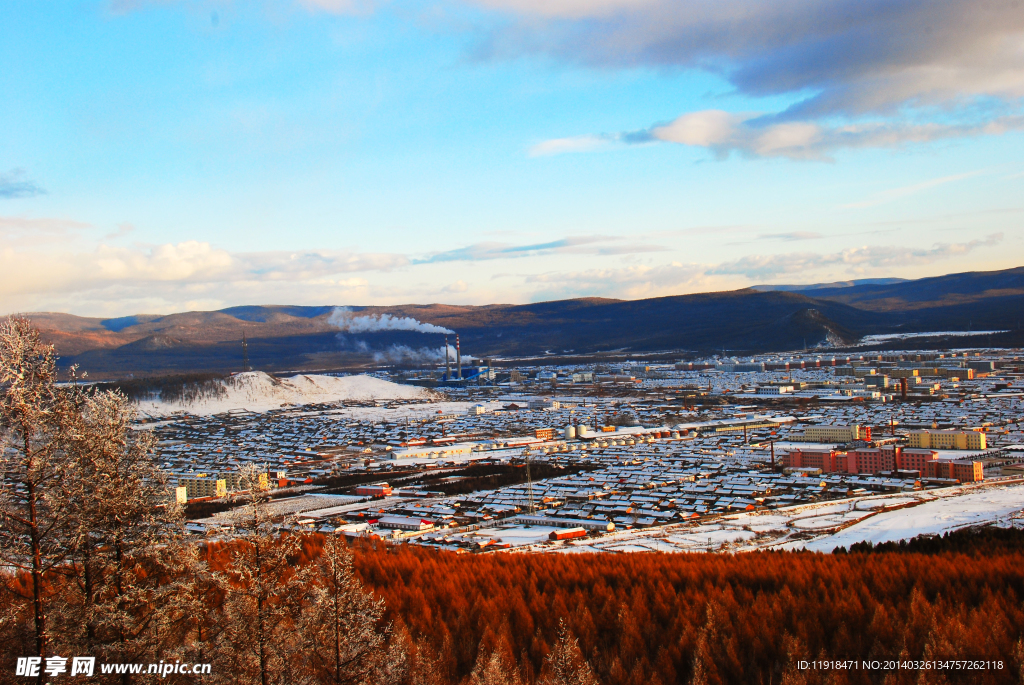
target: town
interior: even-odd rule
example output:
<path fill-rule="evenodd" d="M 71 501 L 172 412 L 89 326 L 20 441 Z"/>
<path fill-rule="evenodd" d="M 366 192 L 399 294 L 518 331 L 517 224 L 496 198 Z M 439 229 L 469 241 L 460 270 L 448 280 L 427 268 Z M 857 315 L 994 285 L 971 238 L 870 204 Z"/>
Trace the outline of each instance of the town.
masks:
<path fill-rule="evenodd" d="M 159 462 L 189 510 L 215 512 L 189 522 L 194 533 L 230 532 L 239 466 L 252 462 L 264 473 L 279 524 L 355 536 L 372 536 L 463 551 L 528 548 L 648 536 L 667 526 L 706 546 L 706 528 L 716 533 L 738 517 L 829 507 L 833 502 L 878 497 L 906 507 L 908 494 L 956 492 L 969 484 L 1015 483 L 1024 473 L 1024 360 L 1009 351 L 976 350 L 948 352 L 916 351 L 836 357 L 806 354 L 654 364 L 641 361 L 609 365 L 482 367 L 421 399 L 381 399 L 293 405 L 258 413 L 240 409 L 204 416 L 180 412 L 142 420 L 159 437 Z M 399 383 L 445 372 L 379 371 L 374 376 Z M 727 543 L 749 539 L 741 524 Z M 769 536 L 761 542 L 792 543 L 792 536 Z M 824 531 L 850 524 L 849 516 Z"/>

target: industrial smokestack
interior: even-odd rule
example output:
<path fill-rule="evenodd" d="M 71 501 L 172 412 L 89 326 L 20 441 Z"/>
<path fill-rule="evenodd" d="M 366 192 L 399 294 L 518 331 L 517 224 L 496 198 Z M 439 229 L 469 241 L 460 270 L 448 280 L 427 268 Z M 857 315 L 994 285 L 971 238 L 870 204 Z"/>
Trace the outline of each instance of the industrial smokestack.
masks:
<path fill-rule="evenodd" d="M 444 339 L 445 355 L 445 367 L 446 369 L 444 378 L 446 380 L 450 380 L 450 359 L 448 341 L 448 336 L 446 335 Z"/>
<path fill-rule="evenodd" d="M 462 377 L 461 354 L 460 344 L 460 340 L 458 335 L 456 335 L 456 344 L 457 366 L 457 376 L 461 381 Z"/>

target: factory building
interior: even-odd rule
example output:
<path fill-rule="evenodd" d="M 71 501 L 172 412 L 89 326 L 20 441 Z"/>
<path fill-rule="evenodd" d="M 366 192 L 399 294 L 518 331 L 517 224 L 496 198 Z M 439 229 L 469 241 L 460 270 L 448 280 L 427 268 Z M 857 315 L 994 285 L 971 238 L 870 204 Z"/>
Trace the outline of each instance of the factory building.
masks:
<path fill-rule="evenodd" d="M 421 531 L 432 530 L 434 527 L 434 523 L 428 520 L 415 517 L 401 516 L 384 516 L 377 520 L 377 525 L 382 528 L 386 528 L 409 531 Z"/>

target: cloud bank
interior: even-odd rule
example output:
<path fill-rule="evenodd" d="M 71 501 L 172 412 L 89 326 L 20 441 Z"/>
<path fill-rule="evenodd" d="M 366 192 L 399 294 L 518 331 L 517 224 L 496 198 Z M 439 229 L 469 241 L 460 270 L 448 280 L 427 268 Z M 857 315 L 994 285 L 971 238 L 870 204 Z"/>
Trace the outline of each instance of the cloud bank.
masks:
<path fill-rule="evenodd" d="M 707 149 L 718 159 L 725 159 L 734 153 L 747 158 L 782 158 L 807 161 L 833 161 L 835 152 L 845 149 L 876 148 L 897 148 L 909 145 L 951 139 L 995 135 L 1024 129 L 1024 115 L 1004 116 L 981 124 L 907 124 L 895 122 L 874 121 L 836 125 L 829 125 L 808 121 L 783 120 L 769 115 L 746 115 L 717 110 L 705 110 L 685 114 L 666 124 L 655 125 L 648 129 L 614 134 L 589 135 L 545 141 L 535 145 L 529 150 L 532 157 L 578 152 L 591 152 L 618 145 L 632 145 L 656 143 L 671 143 Z"/>
<path fill-rule="evenodd" d="M 762 232 L 750 229 L 746 256 L 726 261 L 701 260 L 689 240 L 656 254 L 633 255 L 622 239 L 605 236 L 574 237 L 521 245 L 473 245 L 429 256 L 336 250 L 233 252 L 199 240 L 151 246 L 107 244 L 81 248 L 80 232 L 98 230 L 86 224 L 52 219 L 0 218 L 0 231 L 9 239 L 0 244 L 0 297 L 5 313 L 45 310 L 107 315 L 222 308 L 229 305 L 282 302 L 308 304 L 338 301 L 365 304 L 395 304 L 430 301 L 473 303 L 534 301 L 586 296 L 637 298 L 736 288 L 777 279 L 829 281 L 868 276 L 910 276 L 931 265 L 956 260 L 956 268 L 972 268 L 967 255 L 999 256 L 992 248 L 1020 240 L 1013 234 L 994 233 L 961 242 L 937 242 L 928 246 L 877 244 L 826 250 L 784 250 L 788 245 L 815 245 L 826 237 L 812 231 Z M 450 334 L 450 330 L 409 317 L 375 316 L 340 309 L 331 320 L 343 335 L 392 330 Z M 559 257 L 554 260 L 527 260 L 522 256 Z M 450 266 L 460 261 L 457 281 Z"/>
<path fill-rule="evenodd" d="M 785 98 L 791 103 L 779 110 L 749 114 L 716 110 L 685 112 L 673 121 L 636 131 L 554 138 L 531 147 L 533 156 L 592 151 L 618 144 L 668 142 L 705 148 L 721 159 L 733 153 L 746 157 L 779 157 L 798 160 L 828 160 L 840 149 L 887 148 L 946 139 L 998 134 L 1024 127 L 1020 114 L 1024 90 L 1024 12 L 1017 0 L 754 0 L 612 0 L 591 4 L 570 0 L 477 0 L 479 4 L 507 12 L 513 20 L 495 31 L 479 49 L 479 57 L 492 59 L 539 53 L 564 62 L 605 69 L 646 68 L 707 71 L 725 79 L 737 94 L 751 98 Z"/>

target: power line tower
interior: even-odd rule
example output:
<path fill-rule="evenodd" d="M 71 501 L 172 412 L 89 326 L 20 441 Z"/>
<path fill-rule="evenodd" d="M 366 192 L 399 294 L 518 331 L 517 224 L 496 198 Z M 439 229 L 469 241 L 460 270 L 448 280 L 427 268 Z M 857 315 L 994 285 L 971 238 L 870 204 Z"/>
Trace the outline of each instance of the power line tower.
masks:
<path fill-rule="evenodd" d="M 247 372 L 251 370 L 249 361 L 248 352 L 247 340 L 245 331 L 243 329 L 242 348 L 242 360 L 243 372 Z"/>

